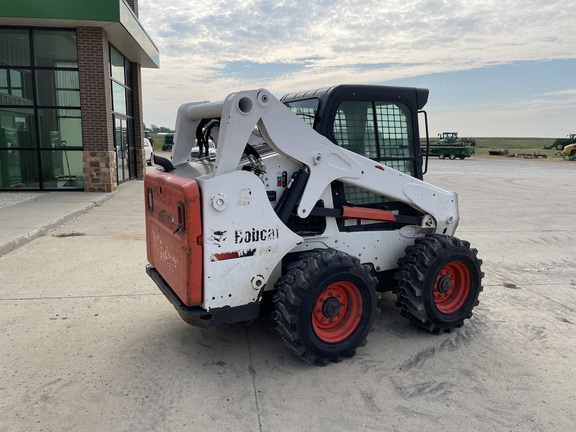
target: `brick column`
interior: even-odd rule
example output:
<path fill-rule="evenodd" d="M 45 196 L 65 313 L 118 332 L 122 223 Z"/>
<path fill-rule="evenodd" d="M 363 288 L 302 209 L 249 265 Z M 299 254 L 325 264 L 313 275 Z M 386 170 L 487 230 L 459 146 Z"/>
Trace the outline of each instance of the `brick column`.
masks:
<path fill-rule="evenodd" d="M 141 180 L 143 179 L 146 172 L 146 168 L 145 153 L 143 147 L 143 140 L 144 134 L 143 125 L 142 102 L 141 79 L 141 66 L 137 63 L 131 63 L 132 80 L 132 94 L 133 110 L 134 132 L 136 152 L 137 172 L 137 178 Z"/>
<path fill-rule="evenodd" d="M 82 114 L 82 134 L 84 150 L 84 176 L 85 192 L 111 192 L 117 189 L 116 155 L 114 145 L 112 114 L 112 100 L 110 86 L 109 61 L 109 46 L 107 33 L 101 28 L 78 27 L 77 32 L 78 58 L 80 90 L 80 98 Z"/>

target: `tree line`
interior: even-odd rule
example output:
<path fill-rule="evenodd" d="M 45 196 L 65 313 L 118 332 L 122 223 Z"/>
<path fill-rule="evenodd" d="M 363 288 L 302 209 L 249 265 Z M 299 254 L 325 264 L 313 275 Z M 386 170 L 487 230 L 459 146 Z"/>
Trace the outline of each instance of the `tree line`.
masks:
<path fill-rule="evenodd" d="M 151 124 L 148 128 L 144 123 L 144 128 L 145 132 L 152 133 L 172 133 L 176 132 L 172 129 L 162 126 L 157 126 L 153 124 Z"/>

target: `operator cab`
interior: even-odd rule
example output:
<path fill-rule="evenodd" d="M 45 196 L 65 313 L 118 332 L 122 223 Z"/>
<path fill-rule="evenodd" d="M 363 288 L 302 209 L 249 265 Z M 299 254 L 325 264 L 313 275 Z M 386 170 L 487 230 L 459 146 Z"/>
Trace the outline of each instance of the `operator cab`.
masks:
<path fill-rule="evenodd" d="M 336 145 L 417 179 L 423 180 L 423 162 L 419 136 L 418 115 L 427 102 L 429 93 L 427 89 L 385 86 L 355 85 L 339 85 L 331 87 L 284 95 L 280 101 L 310 127 Z M 340 232 L 394 230 L 405 225 L 420 225 L 422 215 L 409 204 L 358 186 L 337 180 L 331 183 L 331 197 L 325 202 L 320 200 L 310 215 L 302 219 L 294 213 L 309 174 L 305 167 L 289 166 L 288 159 L 283 157 L 280 164 L 274 160 L 275 151 L 269 146 L 256 125 L 239 162 L 239 169 L 251 171 L 262 178 L 267 187 L 269 199 L 281 221 L 299 235 L 312 236 L 321 234 L 326 228 L 326 216 L 332 215 L 328 209 L 322 210 L 323 205 L 333 209 L 352 208 L 363 208 L 392 212 L 397 216 L 394 222 L 377 220 L 368 222 L 362 217 L 335 217 Z M 179 167 L 179 174 L 192 178 L 213 173 L 217 163 L 213 157 L 207 157 Z M 219 128 L 219 119 L 213 118 L 200 121 L 194 131 L 197 142 L 207 142 Z M 285 193 L 285 187 L 293 182 L 291 193 Z M 269 181 L 278 172 L 277 183 Z"/>
<path fill-rule="evenodd" d="M 361 85 L 339 85 L 333 87 L 285 95 L 280 100 L 310 126 L 335 144 L 417 178 L 422 179 L 422 160 L 418 124 L 418 113 L 428 101 L 428 89 Z"/>
<path fill-rule="evenodd" d="M 421 151 L 418 124 L 418 113 L 426 104 L 429 93 L 427 89 L 358 85 L 341 85 L 333 87 L 286 95 L 280 100 L 311 127 L 337 145 L 421 180 L 423 176 Z M 417 216 L 417 212 L 406 204 L 368 190 L 338 181 L 334 181 L 331 186 L 334 207 L 351 206 L 387 210 L 402 213 L 409 216 Z M 366 223 L 360 219 L 346 219 L 338 218 L 337 223 L 341 231 L 396 229 L 399 225 L 392 223 Z"/>

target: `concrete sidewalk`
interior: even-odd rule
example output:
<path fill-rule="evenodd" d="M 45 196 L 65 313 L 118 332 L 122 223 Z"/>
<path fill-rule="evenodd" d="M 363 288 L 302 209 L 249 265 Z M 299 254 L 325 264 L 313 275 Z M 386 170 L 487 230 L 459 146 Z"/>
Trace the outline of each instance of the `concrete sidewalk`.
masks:
<path fill-rule="evenodd" d="M 72 192 L 46 192 L 33 194 L 33 198 L 16 204 L 0 208 L 0 256 L 7 254 L 26 243 L 40 236 L 44 235 L 50 230 L 84 213 L 115 195 L 118 191 L 111 193 L 100 193 Z M 122 189 L 122 184 L 118 190 Z"/>

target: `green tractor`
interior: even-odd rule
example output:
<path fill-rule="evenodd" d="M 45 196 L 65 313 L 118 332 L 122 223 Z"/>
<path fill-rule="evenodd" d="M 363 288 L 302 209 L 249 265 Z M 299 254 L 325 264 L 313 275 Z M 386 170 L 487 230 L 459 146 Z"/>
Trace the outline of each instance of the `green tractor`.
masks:
<path fill-rule="evenodd" d="M 565 138 L 560 138 L 556 139 L 553 143 L 545 145 L 543 149 L 555 149 L 561 151 L 567 146 L 567 145 L 576 143 L 576 134 L 570 134 Z"/>
<path fill-rule="evenodd" d="M 445 132 L 438 134 L 439 140 L 428 145 L 422 151 L 428 156 L 437 156 L 441 159 L 448 158 L 453 160 L 457 158 L 464 159 L 474 154 L 476 148 L 476 144 L 474 140 L 467 138 L 458 138 L 458 132 Z"/>
<path fill-rule="evenodd" d="M 458 132 L 443 132 L 438 134 L 439 140 L 433 145 L 466 145 L 475 146 L 475 140 L 467 138 L 458 138 Z"/>

